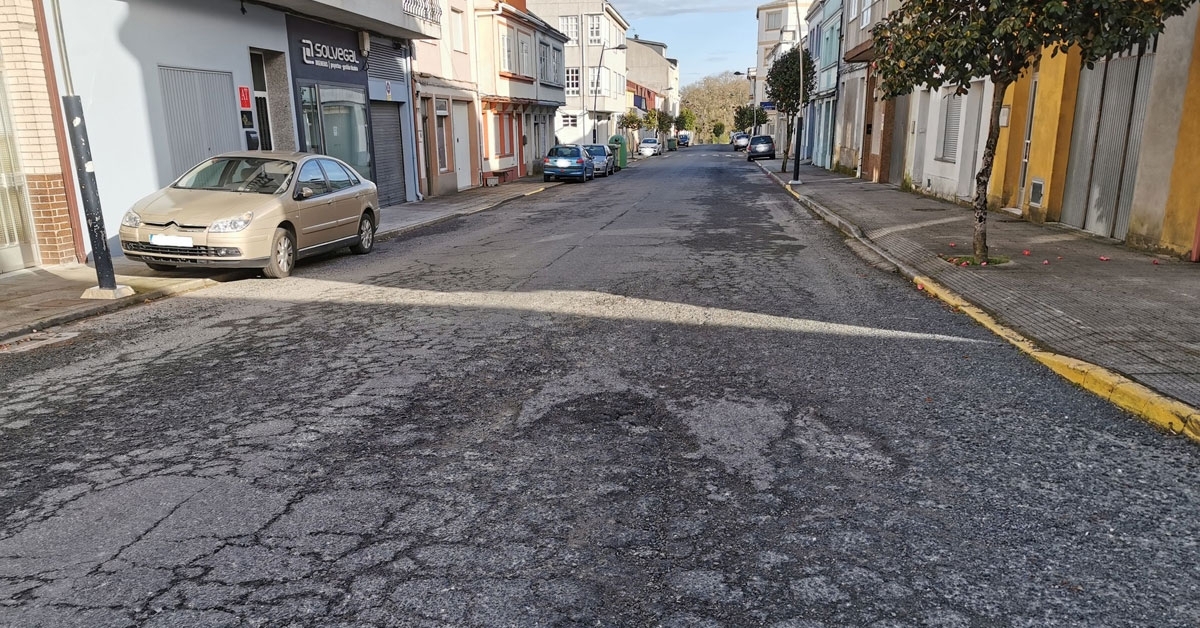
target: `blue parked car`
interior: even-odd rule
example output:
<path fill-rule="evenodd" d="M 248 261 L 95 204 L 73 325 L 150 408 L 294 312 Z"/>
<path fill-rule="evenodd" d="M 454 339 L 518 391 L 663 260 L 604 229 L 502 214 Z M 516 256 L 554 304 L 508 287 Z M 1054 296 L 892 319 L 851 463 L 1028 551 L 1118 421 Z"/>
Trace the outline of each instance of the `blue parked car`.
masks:
<path fill-rule="evenodd" d="M 543 177 L 545 182 L 561 178 L 569 178 L 578 179 L 581 183 L 595 178 L 595 163 L 589 152 L 581 145 L 556 145 L 550 149 L 543 162 Z"/>

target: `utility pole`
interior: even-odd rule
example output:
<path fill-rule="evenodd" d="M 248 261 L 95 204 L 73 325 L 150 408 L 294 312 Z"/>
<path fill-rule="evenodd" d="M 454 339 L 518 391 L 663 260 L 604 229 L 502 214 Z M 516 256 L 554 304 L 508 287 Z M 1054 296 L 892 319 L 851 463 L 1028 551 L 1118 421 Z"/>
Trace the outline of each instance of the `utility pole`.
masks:
<path fill-rule="evenodd" d="M 788 185 L 802 185 L 799 174 L 800 166 L 800 156 L 801 136 L 803 129 L 803 114 L 806 104 L 805 75 L 804 77 L 805 66 L 804 62 L 805 52 L 803 43 L 804 39 L 801 31 L 803 22 L 800 13 L 800 0 L 796 0 L 797 28 L 797 44 L 800 49 L 798 57 L 800 68 L 801 99 L 799 112 L 796 118 L 794 137 L 795 137 L 795 145 L 793 153 L 793 176 Z"/>

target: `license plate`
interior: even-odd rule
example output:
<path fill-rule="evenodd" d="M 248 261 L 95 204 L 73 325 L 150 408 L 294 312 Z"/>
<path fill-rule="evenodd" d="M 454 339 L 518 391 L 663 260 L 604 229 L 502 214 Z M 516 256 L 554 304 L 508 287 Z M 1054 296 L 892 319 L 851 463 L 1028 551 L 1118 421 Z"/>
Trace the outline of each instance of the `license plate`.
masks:
<path fill-rule="evenodd" d="M 561 159 L 556 162 L 558 167 L 562 168 L 569 167 L 570 165 L 570 160 Z"/>
<path fill-rule="evenodd" d="M 150 234 L 150 243 L 154 245 L 178 247 L 193 247 L 193 240 L 191 237 L 166 235 L 160 234 Z"/>

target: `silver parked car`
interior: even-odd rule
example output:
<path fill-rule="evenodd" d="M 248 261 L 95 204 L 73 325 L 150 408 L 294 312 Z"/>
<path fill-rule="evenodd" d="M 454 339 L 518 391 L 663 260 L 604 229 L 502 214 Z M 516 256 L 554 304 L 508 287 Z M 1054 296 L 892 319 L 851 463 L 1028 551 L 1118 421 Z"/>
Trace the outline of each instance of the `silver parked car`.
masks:
<path fill-rule="evenodd" d="M 585 148 L 592 157 L 594 161 L 596 175 L 606 177 L 617 172 L 616 160 L 612 151 L 607 145 L 593 144 L 591 145 L 585 145 Z"/>

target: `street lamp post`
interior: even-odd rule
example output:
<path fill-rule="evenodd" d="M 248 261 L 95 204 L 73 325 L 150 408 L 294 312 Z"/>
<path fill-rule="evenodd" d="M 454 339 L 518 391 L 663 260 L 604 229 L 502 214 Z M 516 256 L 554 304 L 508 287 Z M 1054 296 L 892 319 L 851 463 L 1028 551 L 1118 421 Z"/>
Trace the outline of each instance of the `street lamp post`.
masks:
<path fill-rule="evenodd" d="M 592 133 L 592 144 L 598 143 L 598 118 L 597 114 L 598 108 L 598 98 L 600 90 L 600 78 L 602 73 L 604 52 L 607 50 L 625 50 L 629 47 L 625 44 L 621 44 L 614 47 L 602 47 L 597 68 L 597 80 L 595 85 L 591 87 L 593 91 L 593 99 L 592 122 L 593 126 Z"/>
<path fill-rule="evenodd" d="M 734 73 L 735 76 L 745 76 L 752 81 L 751 106 L 753 121 L 753 135 L 758 135 L 757 108 L 755 102 L 757 98 L 756 83 L 757 74 L 755 68 L 748 68 L 747 72 L 745 73 L 739 71 Z"/>

